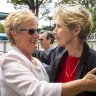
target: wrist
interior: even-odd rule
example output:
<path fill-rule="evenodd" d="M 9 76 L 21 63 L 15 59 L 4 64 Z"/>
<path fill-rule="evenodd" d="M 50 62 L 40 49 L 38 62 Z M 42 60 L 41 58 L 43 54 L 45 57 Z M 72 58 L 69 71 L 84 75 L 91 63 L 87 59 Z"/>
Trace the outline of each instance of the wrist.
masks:
<path fill-rule="evenodd" d="M 84 79 L 79 79 L 81 80 L 81 84 L 82 92 L 86 91 L 87 89 L 86 84 L 86 80 Z"/>
<path fill-rule="evenodd" d="M 63 83 L 62 88 L 62 94 L 61 96 L 63 96 L 63 95 L 66 96 L 74 96 L 82 92 L 86 91 L 87 87 L 86 85 L 86 81 L 83 79 L 78 79 L 80 80 L 75 80 L 67 83 Z"/>

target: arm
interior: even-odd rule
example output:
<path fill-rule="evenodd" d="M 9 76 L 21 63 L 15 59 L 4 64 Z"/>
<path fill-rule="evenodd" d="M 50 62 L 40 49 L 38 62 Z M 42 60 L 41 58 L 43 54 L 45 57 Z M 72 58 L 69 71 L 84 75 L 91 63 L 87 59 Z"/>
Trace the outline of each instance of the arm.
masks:
<path fill-rule="evenodd" d="M 53 53 L 55 49 L 54 47 L 53 49 L 41 51 L 42 50 L 37 50 L 33 51 L 32 56 L 37 58 L 42 62 L 46 64 L 50 65 L 51 57 L 51 56 Z"/>
<path fill-rule="evenodd" d="M 65 82 L 62 86 L 62 83 L 48 83 L 42 79 L 41 81 L 35 76 L 34 71 L 31 70 L 33 70 L 31 66 L 33 65 L 29 63 L 27 59 L 23 57 L 21 61 L 20 58 L 22 57 L 18 52 L 18 56 L 20 57 L 16 57 L 15 55 L 10 55 L 10 58 L 9 55 L 7 59 L 6 57 L 4 61 L 2 58 L 2 69 L 4 78 L 3 83 L 5 80 L 10 87 L 8 88 L 11 88 L 19 94 L 23 96 L 30 96 L 28 95 L 33 96 L 33 95 L 36 96 L 61 96 L 61 92 L 62 92 L 62 96 L 63 96 L 64 93 L 64 96 L 75 96 L 75 95 L 84 91 L 96 91 L 96 76 L 94 75 L 93 75 L 96 71 L 96 69 L 93 70 L 86 75 L 83 79 L 70 82 L 66 83 Z M 4 84 L 6 84 L 5 82 Z M 27 62 L 24 62 L 25 61 Z"/>
<path fill-rule="evenodd" d="M 87 75 L 84 75 L 86 76 L 82 79 L 72 81 L 67 83 L 63 83 L 62 88 L 62 96 L 75 96 L 75 95 L 85 91 L 91 91 L 96 92 L 96 75 L 94 75 L 96 72 L 96 68 L 93 69 L 93 70 L 87 73 Z"/>
<path fill-rule="evenodd" d="M 44 75 L 46 77 L 40 76 L 39 72 L 34 69 L 34 65 L 28 61 L 25 57 L 24 58 L 22 54 L 22 57 L 18 52 L 18 56 L 14 55 L 12 55 L 12 54 L 4 59 L 2 59 L 2 70 L 4 78 L 2 81 L 7 87 L 5 87 L 9 90 L 6 94 L 9 96 L 16 94 L 18 94 L 22 96 L 61 96 L 62 84 L 63 83 L 49 83 L 47 82 L 48 80 L 46 76 Z M 13 93 L 10 93 L 10 89 L 11 91 Z"/>

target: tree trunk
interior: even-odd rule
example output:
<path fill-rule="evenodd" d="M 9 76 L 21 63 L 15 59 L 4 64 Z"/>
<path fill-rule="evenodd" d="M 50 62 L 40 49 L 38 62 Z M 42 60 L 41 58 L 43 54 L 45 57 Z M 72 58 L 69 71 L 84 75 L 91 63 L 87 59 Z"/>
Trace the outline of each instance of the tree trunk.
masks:
<path fill-rule="evenodd" d="M 38 18 L 38 11 L 39 13 L 38 9 L 39 11 L 38 1 L 39 0 L 36 0 L 36 15 Z"/>

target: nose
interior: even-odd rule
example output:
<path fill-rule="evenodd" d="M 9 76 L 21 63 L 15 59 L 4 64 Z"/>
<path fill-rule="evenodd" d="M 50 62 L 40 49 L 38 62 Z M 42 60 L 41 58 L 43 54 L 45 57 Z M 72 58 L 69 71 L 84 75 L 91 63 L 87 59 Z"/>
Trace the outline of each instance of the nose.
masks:
<path fill-rule="evenodd" d="M 56 32 L 56 28 L 53 28 L 55 29 L 51 32 L 54 34 L 58 33 Z"/>
<path fill-rule="evenodd" d="M 35 32 L 35 35 L 38 39 L 39 37 L 39 33 L 37 32 Z"/>

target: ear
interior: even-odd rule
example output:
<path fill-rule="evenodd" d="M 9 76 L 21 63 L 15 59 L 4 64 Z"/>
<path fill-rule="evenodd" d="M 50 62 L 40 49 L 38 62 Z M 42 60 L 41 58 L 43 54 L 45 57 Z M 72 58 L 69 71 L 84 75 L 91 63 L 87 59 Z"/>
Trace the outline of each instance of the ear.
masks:
<path fill-rule="evenodd" d="M 17 41 L 18 37 L 18 33 L 17 35 L 16 31 L 10 31 L 11 36 L 13 37 L 14 41 Z"/>
<path fill-rule="evenodd" d="M 80 33 L 81 29 L 80 27 L 76 27 L 74 30 L 74 36 L 76 36 Z"/>
<path fill-rule="evenodd" d="M 52 38 L 47 39 L 49 40 L 50 43 L 52 39 Z"/>

